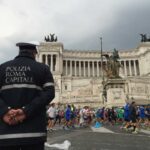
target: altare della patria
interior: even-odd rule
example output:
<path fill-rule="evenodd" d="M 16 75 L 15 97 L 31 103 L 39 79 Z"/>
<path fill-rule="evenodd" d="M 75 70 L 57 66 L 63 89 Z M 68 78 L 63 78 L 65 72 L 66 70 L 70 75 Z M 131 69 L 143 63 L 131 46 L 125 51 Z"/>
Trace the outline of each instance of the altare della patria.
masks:
<path fill-rule="evenodd" d="M 103 53 L 99 50 L 69 50 L 64 48 L 63 43 L 58 42 L 57 38 L 54 33 L 49 35 L 45 37 L 44 42 L 40 42 L 38 49 L 39 53 L 37 57 L 37 61 L 42 62 L 48 65 L 54 77 L 55 83 L 56 94 L 55 98 L 53 102 L 65 104 L 73 104 L 81 107 L 86 105 L 91 107 L 108 106 L 123 106 L 127 102 L 135 101 L 138 105 L 145 105 L 150 104 L 150 39 L 147 38 L 146 34 L 141 34 L 141 40 L 137 46 L 138 47 L 128 50 L 119 50 L 103 51 Z"/>

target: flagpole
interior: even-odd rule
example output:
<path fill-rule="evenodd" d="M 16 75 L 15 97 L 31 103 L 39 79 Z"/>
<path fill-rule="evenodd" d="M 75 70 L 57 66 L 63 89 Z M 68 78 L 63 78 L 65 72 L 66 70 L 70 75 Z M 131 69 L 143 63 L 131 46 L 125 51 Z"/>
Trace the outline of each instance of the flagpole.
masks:
<path fill-rule="evenodd" d="M 100 37 L 100 41 L 101 49 L 101 72 L 102 78 L 103 80 L 103 74 L 104 76 L 103 71 L 103 49 L 102 45 L 103 47 L 102 42 L 102 37 Z"/>
<path fill-rule="evenodd" d="M 101 52 L 101 69 L 102 83 L 102 102 L 104 105 L 104 98 L 103 96 L 104 92 L 103 94 L 104 90 L 104 78 L 103 65 L 103 40 L 101 36 L 100 38 Z"/>

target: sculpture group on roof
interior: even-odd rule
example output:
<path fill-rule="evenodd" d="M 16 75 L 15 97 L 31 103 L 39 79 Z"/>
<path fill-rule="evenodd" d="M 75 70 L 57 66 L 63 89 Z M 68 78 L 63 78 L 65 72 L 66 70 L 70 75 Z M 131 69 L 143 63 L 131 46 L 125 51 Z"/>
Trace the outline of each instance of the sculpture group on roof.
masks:
<path fill-rule="evenodd" d="M 147 39 L 147 34 L 140 34 L 141 36 L 141 42 L 150 42 L 150 37 L 148 38 Z"/>
<path fill-rule="evenodd" d="M 44 38 L 46 42 L 57 42 L 57 35 L 55 38 L 55 34 L 50 34 L 50 36 L 48 35 L 49 36 L 45 36 L 45 38 Z"/>

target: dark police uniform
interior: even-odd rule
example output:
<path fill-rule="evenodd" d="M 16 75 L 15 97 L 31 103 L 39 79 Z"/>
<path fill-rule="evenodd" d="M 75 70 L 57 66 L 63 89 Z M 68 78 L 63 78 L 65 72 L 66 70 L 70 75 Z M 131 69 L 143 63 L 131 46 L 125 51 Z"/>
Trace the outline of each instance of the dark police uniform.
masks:
<path fill-rule="evenodd" d="M 2 147 L 11 147 L 11 150 L 13 150 L 13 145 L 15 150 L 26 150 L 30 149 L 34 150 L 34 146 L 36 150 L 41 149 L 44 149 L 39 147 L 41 146 L 42 148 L 46 140 L 46 106 L 52 101 L 55 96 L 54 81 L 51 73 L 48 66 L 44 64 L 35 61 L 35 58 L 31 55 L 30 50 L 33 50 L 34 45 L 26 43 L 20 43 L 16 45 L 21 49 L 19 55 L 13 60 L 7 62 L 0 65 L 0 150 L 2 150 Z M 22 108 L 27 118 L 23 122 L 15 125 L 9 125 L 4 122 L 2 118 L 11 108 L 14 109 Z"/>

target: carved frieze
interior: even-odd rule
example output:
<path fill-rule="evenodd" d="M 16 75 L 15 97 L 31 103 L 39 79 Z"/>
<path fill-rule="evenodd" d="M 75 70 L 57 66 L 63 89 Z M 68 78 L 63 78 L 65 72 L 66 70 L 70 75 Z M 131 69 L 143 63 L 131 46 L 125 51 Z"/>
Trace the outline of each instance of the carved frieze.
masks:
<path fill-rule="evenodd" d="M 41 52 L 45 52 L 58 51 L 60 50 L 60 47 L 56 46 L 49 46 L 51 47 L 47 46 L 43 46 L 45 47 L 39 47 L 39 51 Z"/>
<path fill-rule="evenodd" d="M 150 85 L 146 84 L 142 83 L 144 84 L 140 83 L 131 83 L 130 88 L 131 86 L 131 94 L 138 94 L 139 95 L 148 94 L 150 90 Z"/>
<path fill-rule="evenodd" d="M 89 87 L 90 88 L 81 89 L 78 91 L 78 95 L 88 95 L 89 96 L 93 94 L 93 92 L 91 88 Z"/>

